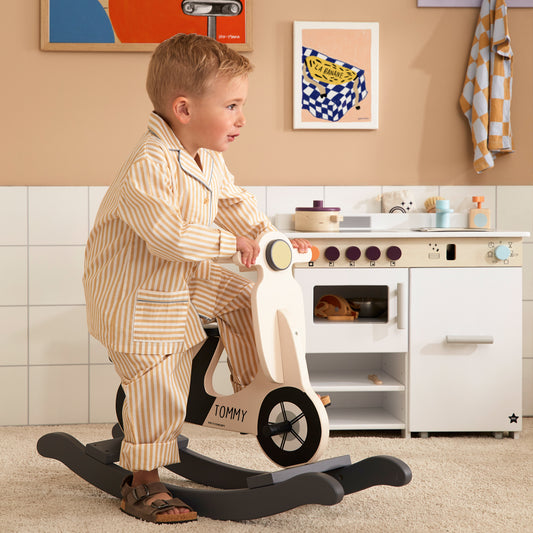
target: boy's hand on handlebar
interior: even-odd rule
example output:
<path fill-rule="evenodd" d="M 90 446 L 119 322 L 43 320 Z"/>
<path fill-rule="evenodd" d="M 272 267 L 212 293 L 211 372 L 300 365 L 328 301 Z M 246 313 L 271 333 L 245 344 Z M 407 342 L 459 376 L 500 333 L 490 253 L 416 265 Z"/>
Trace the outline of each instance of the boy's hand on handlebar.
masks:
<path fill-rule="evenodd" d="M 249 268 L 254 264 L 257 257 L 260 251 L 260 247 L 255 241 L 244 236 L 236 236 L 236 246 L 237 250 L 241 255 L 241 261 L 243 265 Z"/>
<path fill-rule="evenodd" d="M 309 241 L 305 239 L 299 238 L 295 238 L 297 239 L 291 239 L 291 243 L 293 247 L 297 249 L 298 253 L 303 253 L 307 252 L 307 250 L 311 248 L 311 245 Z"/>
<path fill-rule="evenodd" d="M 256 259 L 260 252 L 260 248 L 257 242 L 244 236 L 236 236 L 236 247 L 238 252 L 240 252 L 240 260 L 243 265 L 248 268 L 255 264 Z M 304 253 L 311 248 L 311 245 L 307 239 L 296 238 L 291 240 L 292 247 L 296 249 L 298 253 Z"/>

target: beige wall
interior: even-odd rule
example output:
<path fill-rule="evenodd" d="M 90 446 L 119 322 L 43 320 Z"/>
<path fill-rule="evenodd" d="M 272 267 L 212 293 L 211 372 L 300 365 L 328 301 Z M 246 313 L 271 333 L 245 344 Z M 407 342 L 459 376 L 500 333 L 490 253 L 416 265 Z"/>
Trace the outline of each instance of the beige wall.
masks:
<path fill-rule="evenodd" d="M 248 126 L 225 156 L 239 183 L 249 185 L 458 185 L 470 184 L 513 185 L 533 183 L 533 31 L 533 9 L 510 9 L 511 36 L 516 58 L 512 118 L 516 152 L 498 159 L 495 168 L 477 176 L 472 169 L 471 143 L 466 123 L 459 110 L 458 103 L 478 9 L 417 9 L 415 0 L 289 0 L 254 0 L 253 23 L 254 51 L 248 54 L 257 67 L 251 81 L 247 110 Z M 151 107 L 143 89 L 149 53 L 95 53 L 43 52 L 39 50 L 39 0 L 3 2 L 0 57 L 2 67 L 0 155 L 1 159 L 0 185 L 108 185 L 144 129 Z M 292 129 L 292 24 L 293 20 L 380 22 L 380 124 L 378 130 L 318 131 Z"/>

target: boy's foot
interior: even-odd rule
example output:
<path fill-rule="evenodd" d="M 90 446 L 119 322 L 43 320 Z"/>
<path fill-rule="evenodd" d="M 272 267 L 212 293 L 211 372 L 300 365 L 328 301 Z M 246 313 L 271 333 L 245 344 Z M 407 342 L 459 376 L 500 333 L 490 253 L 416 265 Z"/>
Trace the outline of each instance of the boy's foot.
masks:
<path fill-rule="evenodd" d="M 178 498 L 174 498 L 163 483 L 157 482 L 132 486 L 133 476 L 129 475 L 122 483 L 121 492 L 123 498 L 121 502 L 121 510 L 126 513 L 137 518 L 150 522 L 161 523 L 167 523 L 184 522 L 197 520 L 197 513 L 191 509 L 188 505 Z"/>

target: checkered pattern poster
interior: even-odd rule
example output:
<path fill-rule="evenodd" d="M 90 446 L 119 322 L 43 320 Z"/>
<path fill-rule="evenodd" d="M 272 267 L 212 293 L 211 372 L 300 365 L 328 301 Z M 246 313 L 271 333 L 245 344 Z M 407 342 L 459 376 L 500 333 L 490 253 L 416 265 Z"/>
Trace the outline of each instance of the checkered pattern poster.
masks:
<path fill-rule="evenodd" d="M 340 23 L 294 22 L 294 128 L 323 129 L 327 128 L 364 129 L 376 129 L 378 125 L 378 59 L 379 39 L 377 23 Z"/>

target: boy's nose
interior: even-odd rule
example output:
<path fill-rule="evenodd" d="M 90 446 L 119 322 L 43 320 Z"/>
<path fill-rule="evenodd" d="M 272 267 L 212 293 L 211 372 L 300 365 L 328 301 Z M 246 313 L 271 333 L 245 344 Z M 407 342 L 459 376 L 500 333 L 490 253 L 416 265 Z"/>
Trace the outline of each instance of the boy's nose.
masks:
<path fill-rule="evenodd" d="M 243 112 L 241 112 L 237 118 L 236 123 L 237 126 L 239 127 L 243 127 L 246 123 L 246 118 Z"/>

